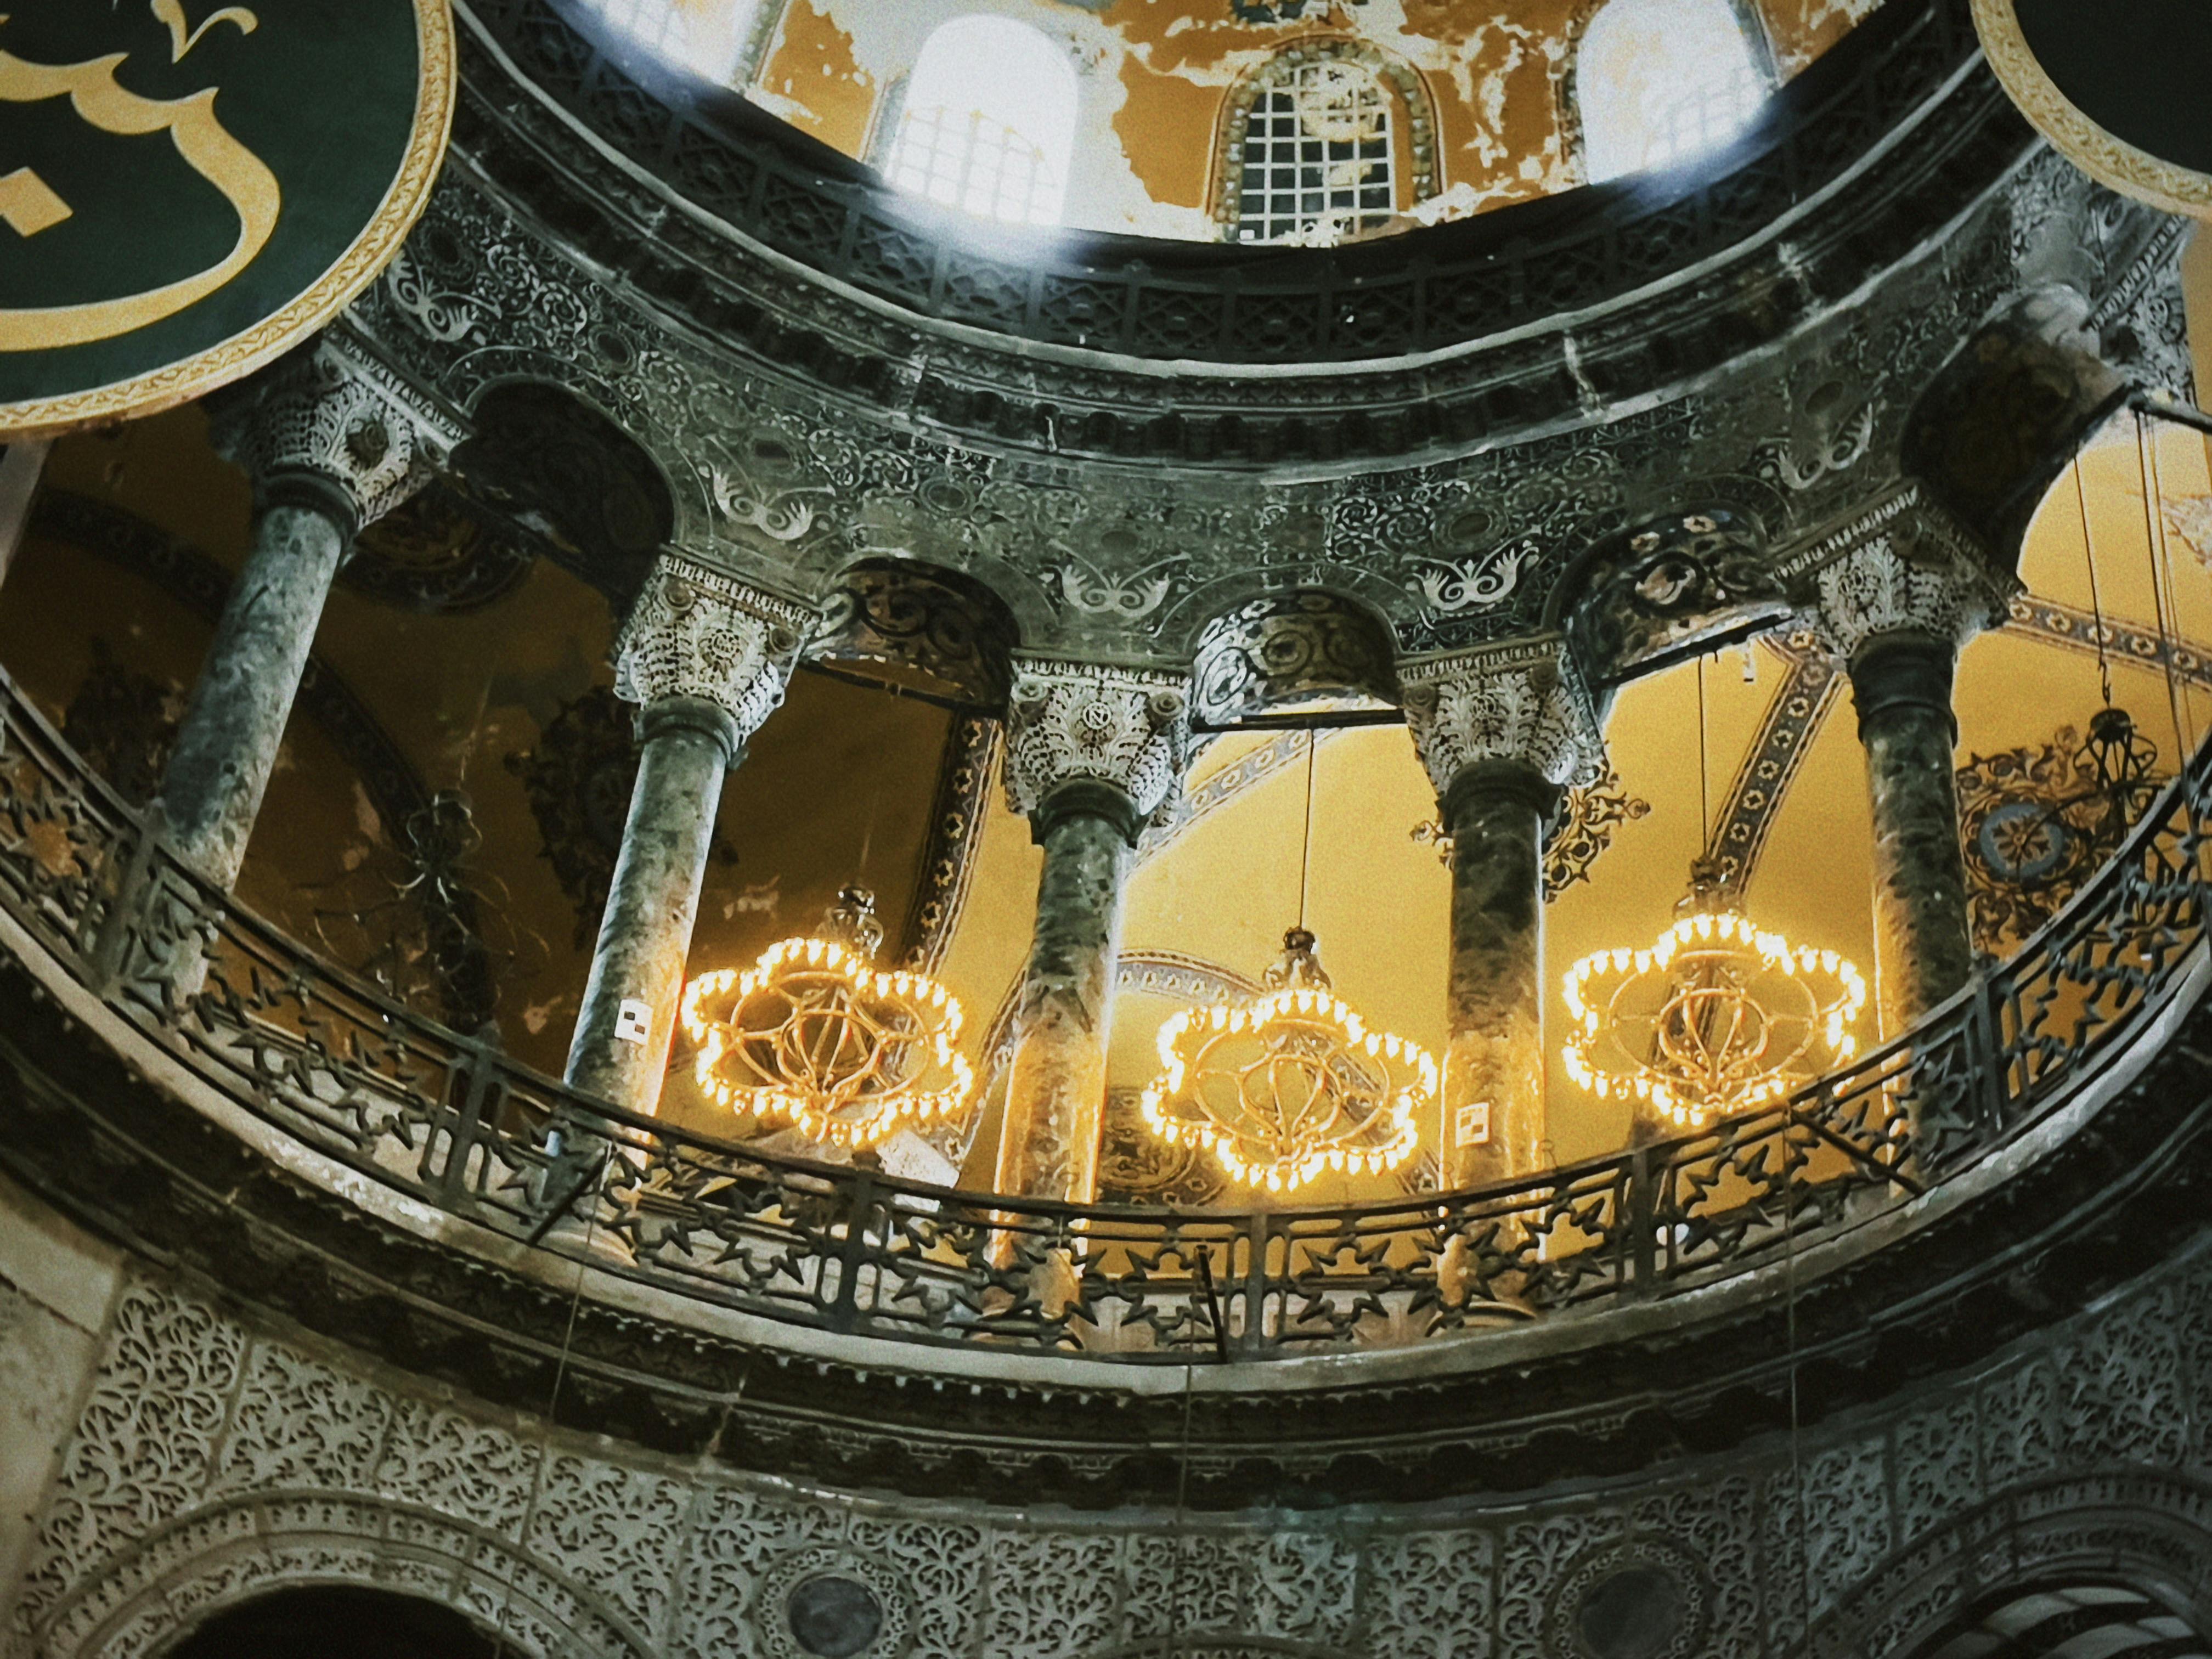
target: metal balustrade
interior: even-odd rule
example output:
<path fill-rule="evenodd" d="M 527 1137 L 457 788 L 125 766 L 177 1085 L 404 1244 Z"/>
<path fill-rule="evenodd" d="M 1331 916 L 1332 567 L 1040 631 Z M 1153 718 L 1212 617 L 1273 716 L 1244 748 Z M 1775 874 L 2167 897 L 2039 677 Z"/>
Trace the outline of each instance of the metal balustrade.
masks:
<path fill-rule="evenodd" d="M 1742 1274 L 1879 1218 L 2002 1147 L 2130 1045 L 2184 988 L 2205 933 L 2204 833 L 2212 743 L 2160 796 L 2118 853 L 2048 926 L 1917 1029 L 1783 1103 L 1674 1138 L 1476 1190 L 1334 1207 L 1196 1212 L 1041 1202 L 945 1190 L 864 1170 L 786 1158 L 618 1112 L 449 1030 L 306 950 L 182 869 L 153 824 L 97 779 L 6 678 L 0 676 L 0 908 L 58 963 L 212 1088 L 270 1127 L 361 1176 L 507 1238 L 699 1303 L 813 1328 L 918 1343 L 1064 1352 L 1138 1363 L 1282 1357 L 1395 1346 L 1682 1291 Z"/>

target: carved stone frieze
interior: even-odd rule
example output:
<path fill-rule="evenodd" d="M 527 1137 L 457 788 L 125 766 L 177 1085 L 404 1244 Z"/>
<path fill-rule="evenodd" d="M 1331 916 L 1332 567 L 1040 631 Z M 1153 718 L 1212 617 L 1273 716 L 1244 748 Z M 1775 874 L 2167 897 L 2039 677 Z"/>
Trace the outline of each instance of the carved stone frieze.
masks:
<path fill-rule="evenodd" d="M 1387 452 L 1342 446 L 1370 460 L 1284 467 L 1244 456 L 1232 467 L 1130 465 L 1127 439 L 1088 446 L 1101 369 L 1029 365 L 1056 393 L 1050 442 L 1038 446 L 875 418 L 872 387 L 904 361 L 889 344 L 835 384 L 793 372 L 785 362 L 672 331 L 628 292 L 610 287 L 481 178 L 456 172 L 443 184 L 405 258 L 355 309 L 360 326 L 449 400 L 474 405 L 518 378 L 549 381 L 611 416 L 672 482 L 678 541 L 717 567 L 777 591 L 833 594 L 843 573 L 870 561 L 928 563 L 990 590 L 1031 652 L 1182 670 L 1214 619 L 1304 592 L 1327 591 L 1369 608 L 1413 655 L 1456 650 L 1558 626 L 1562 588 L 1591 548 L 1672 513 L 1759 526 L 1778 574 L 1832 528 L 1898 493 L 1899 445 L 1919 392 L 2062 229 L 2083 232 L 2090 199 L 2061 191 L 2035 213 L 2057 228 L 2017 246 L 2011 194 L 2044 190 L 2049 170 L 2030 165 L 1959 219 L 1935 258 L 1895 269 L 1863 305 L 1804 319 L 1758 373 L 1718 378 L 1605 421 L 1534 429 L 1516 438 Z M 2100 298 L 2139 266 L 2150 217 L 2129 211 L 2075 277 Z M 1242 417 L 1251 430 L 1335 418 L 1341 386 L 1267 380 L 1271 414 Z M 1173 398 L 1175 384 L 1153 378 L 1147 397 Z"/>
<path fill-rule="evenodd" d="M 1133 1502 L 1079 1518 L 1048 1508 L 876 1497 L 737 1472 L 714 1461 L 681 1464 L 491 1410 L 322 1343 L 245 1323 L 192 1289 L 138 1276 L 125 1285 L 40 1522 L 28 1582 L 4 1629 L 10 1659 L 119 1659 L 167 1645 L 213 1612 L 289 1585 L 340 1583 L 392 1588 L 459 1609 L 532 1659 L 701 1659 L 841 1653 L 863 1659 L 1127 1659 L 1159 1653 L 1454 1659 L 1474 1653 L 1744 1659 L 1802 1650 L 1823 1659 L 1910 1651 L 1992 1604 L 1992 1594 L 2081 1564 L 2190 1597 L 2212 1591 L 2212 1503 L 2200 1422 L 2212 1395 L 2212 1347 L 2198 1335 L 2212 1299 L 2212 1258 L 2200 1247 L 2030 1345 L 1834 1423 L 1763 1437 L 1728 1455 L 1682 1458 L 1603 1490 L 1526 1496 L 1505 1510 L 1480 1500 L 1194 1514 Z M 1186 1451 L 1195 1475 L 1218 1478 L 1206 1454 Z"/>
<path fill-rule="evenodd" d="M 722 708 L 735 722 L 739 743 L 747 740 L 781 704 L 801 645 L 817 619 L 807 608 L 764 592 L 677 555 L 664 555 L 624 624 L 614 647 L 617 694 L 641 707 L 670 698 L 697 699 Z"/>
<path fill-rule="evenodd" d="M 310 352 L 280 362 L 224 403 L 214 428 L 217 445 L 252 476 L 258 496 L 290 488 L 307 488 L 345 512 L 354 529 L 379 519 L 425 485 L 465 434 L 457 418 L 343 334 L 325 335 Z"/>
<path fill-rule="evenodd" d="M 1417 751 L 1440 798 L 1466 769 L 1486 760 L 1516 761 L 1526 764 L 1556 786 L 1590 786 L 1601 781 L 1607 771 L 1603 733 L 1589 690 L 1562 638 L 1478 649 L 1401 664 L 1403 702 Z"/>
<path fill-rule="evenodd" d="M 1109 785 L 1127 796 L 1139 818 L 1150 818 L 1180 789 L 1189 742 L 1189 682 L 1183 677 L 1097 665 L 1024 657 L 1019 659 L 1010 699 L 1005 770 L 1009 809 L 1024 816 L 1033 814 L 1054 791 L 1072 781 L 1086 781 Z"/>

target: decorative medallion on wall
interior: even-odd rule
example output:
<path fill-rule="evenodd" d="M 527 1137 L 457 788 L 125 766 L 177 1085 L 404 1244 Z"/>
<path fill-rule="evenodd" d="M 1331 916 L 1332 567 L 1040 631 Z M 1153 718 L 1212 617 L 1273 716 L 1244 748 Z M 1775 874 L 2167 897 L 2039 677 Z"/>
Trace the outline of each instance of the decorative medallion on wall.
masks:
<path fill-rule="evenodd" d="M 1609 769 L 1595 785 L 1565 790 L 1560 811 L 1545 852 L 1544 894 L 1548 902 L 1577 882 L 1587 880 L 1597 860 L 1612 844 L 1614 830 L 1622 823 L 1644 818 L 1651 811 L 1650 804 L 1626 792 L 1617 773 Z M 1440 861 L 1449 866 L 1454 841 L 1437 819 L 1416 823 L 1410 833 L 1414 841 L 1436 846 Z"/>
<path fill-rule="evenodd" d="M 127 801 L 142 805 L 151 799 L 161 778 L 181 720 L 186 697 L 185 689 L 173 680 L 160 680 L 118 663 L 105 637 L 91 639 L 92 663 L 62 716 L 61 734 L 70 745 Z"/>
<path fill-rule="evenodd" d="M 1576 1560 L 1560 1577 L 1550 1597 L 1547 1620 L 1548 1652 L 1577 1659 L 1703 1659 L 1711 1613 L 1712 1589 L 1704 1568 L 1680 1547 L 1659 1538 L 1645 1537 L 1595 1548 Z"/>
<path fill-rule="evenodd" d="M 181 0 L 118 0 L 105 6 L 40 0 L 0 16 L 0 101 L 9 105 L 9 172 L 0 177 L 0 215 L 12 252 L 0 270 L 0 431 L 57 430 L 169 407 L 239 378 L 318 331 L 370 283 L 398 249 L 426 201 L 445 149 L 454 79 L 451 15 L 445 0 L 303 0 L 186 8 Z"/>
<path fill-rule="evenodd" d="M 312 892 L 316 935 L 331 954 L 404 1004 L 437 1007 L 444 1022 L 465 1036 L 495 1026 L 501 985 L 544 966 L 544 941 L 520 932 L 511 920 L 515 908 L 503 883 L 476 866 L 483 842 L 465 792 L 443 789 L 395 828 L 396 851 L 383 850 Z"/>
<path fill-rule="evenodd" d="M 2212 130 L 2203 118 L 2203 88 L 2212 82 L 2212 9 L 2198 0 L 1973 0 L 1972 14 L 1988 62 L 2013 101 L 2058 151 L 2100 184 L 2166 211 L 2212 217 Z"/>
<path fill-rule="evenodd" d="M 764 1659 L 898 1659 L 912 1647 L 915 1614 L 912 1595 L 902 1576 L 873 1558 L 835 1546 L 819 1546 L 795 1551 L 772 1560 L 763 1573 L 750 1607 L 756 1638 Z"/>
<path fill-rule="evenodd" d="M 535 553 L 488 521 L 455 489 L 434 481 L 361 531 L 340 575 L 344 586 L 386 604 L 414 611 L 448 613 L 479 609 L 505 596 L 528 577 Z"/>
<path fill-rule="evenodd" d="M 1109 1090 L 1106 1103 L 1099 1162 L 1099 1196 L 1102 1202 L 1190 1210 L 1221 1204 L 1227 1191 L 1227 1181 L 1214 1161 L 1197 1147 L 1165 1143 L 1148 1131 L 1141 1113 L 1142 1089 L 1124 1087 Z"/>
<path fill-rule="evenodd" d="M 1972 938 L 1977 951 L 1997 956 L 2050 920 L 2087 878 L 2111 857 L 2169 775 L 2157 768 L 2158 750 L 2137 729 L 2125 709 L 2105 708 L 2093 717 L 2086 739 L 2073 726 L 2060 727 L 2049 744 L 2021 747 L 1987 757 L 1975 755 L 1956 774 Z"/>
<path fill-rule="evenodd" d="M 532 749 L 507 754 L 503 763 L 523 784 L 541 836 L 541 854 L 552 864 L 556 881 L 576 910 L 575 948 L 591 947 L 614 873 L 638 765 L 632 708 L 608 688 L 598 688 L 564 704 Z M 714 854 L 725 866 L 737 863 L 735 850 L 717 836 Z"/>

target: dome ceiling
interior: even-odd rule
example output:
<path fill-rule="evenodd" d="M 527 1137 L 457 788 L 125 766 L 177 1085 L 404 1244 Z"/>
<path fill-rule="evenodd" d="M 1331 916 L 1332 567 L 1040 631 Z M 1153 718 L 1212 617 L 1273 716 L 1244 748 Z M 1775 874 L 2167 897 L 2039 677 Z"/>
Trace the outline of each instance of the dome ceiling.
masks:
<path fill-rule="evenodd" d="M 1814 62 L 1874 8 L 1874 0 L 1509 0 L 1488 7 L 1434 0 L 590 0 L 602 26 L 696 76 L 726 87 L 915 193 L 989 217 L 1149 237 L 1331 244 L 1474 215 L 1601 179 L 1695 161 L 1718 150 L 1756 117 L 1769 94 Z"/>

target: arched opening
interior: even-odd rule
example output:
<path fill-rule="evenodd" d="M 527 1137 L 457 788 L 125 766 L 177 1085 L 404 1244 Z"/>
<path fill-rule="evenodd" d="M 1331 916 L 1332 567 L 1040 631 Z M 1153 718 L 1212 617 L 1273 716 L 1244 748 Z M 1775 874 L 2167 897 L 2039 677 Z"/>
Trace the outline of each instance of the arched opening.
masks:
<path fill-rule="evenodd" d="M 935 202 L 1008 223 L 1057 224 L 1061 219 L 1073 142 L 1079 92 L 1075 70 L 1066 52 L 1034 27 L 1000 16 L 973 15 L 951 20 L 932 33 L 914 67 L 886 170 L 891 183 Z"/>
<path fill-rule="evenodd" d="M 720 84 L 743 79 L 738 72 L 757 30 L 768 19 L 763 13 L 764 0 L 724 0 L 723 3 L 706 7 L 683 0 L 590 0 L 594 9 L 614 30 L 664 60 Z"/>
<path fill-rule="evenodd" d="M 1574 89 L 1583 131 L 1587 177 L 1593 183 L 1679 163 L 1726 144 L 1751 124 L 1771 89 L 1729 0 L 1609 0 L 1590 21 L 1577 56 Z"/>
<path fill-rule="evenodd" d="M 1273 59 L 1254 81 L 1243 125 L 1234 189 L 1228 200 L 1232 238 L 1237 241 L 1329 243 L 1386 226 L 1399 208 L 1398 155 L 1400 96 L 1372 64 L 1348 52 L 1291 52 Z"/>
<path fill-rule="evenodd" d="M 1912 1659 L 2212 1659 L 2212 1646 L 2169 1608 L 2136 1589 L 2108 1584 L 2079 1583 L 2007 1591 L 1988 1601 L 1957 1625 L 1916 1650 Z"/>
<path fill-rule="evenodd" d="M 452 1609 L 421 1599 L 362 1587 L 331 1585 L 283 1589 L 223 1610 L 201 1623 L 169 1651 L 168 1659 L 495 1659 L 503 1645 Z"/>

